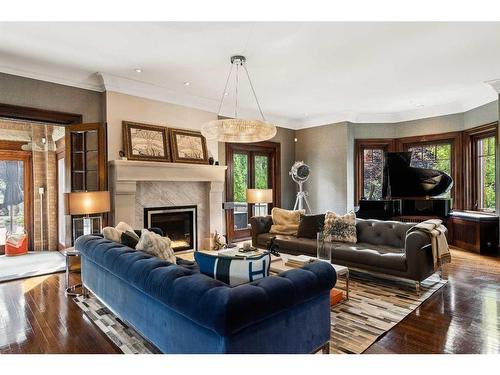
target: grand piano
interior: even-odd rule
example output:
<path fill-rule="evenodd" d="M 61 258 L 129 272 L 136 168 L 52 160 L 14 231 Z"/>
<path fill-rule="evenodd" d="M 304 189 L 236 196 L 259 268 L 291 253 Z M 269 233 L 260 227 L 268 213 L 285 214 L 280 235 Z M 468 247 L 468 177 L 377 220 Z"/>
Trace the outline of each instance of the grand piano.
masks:
<path fill-rule="evenodd" d="M 396 220 L 410 222 L 419 222 L 431 218 L 439 218 L 446 221 L 451 210 L 452 202 L 450 198 L 436 198 L 450 190 L 453 185 L 453 179 L 447 174 L 441 171 L 430 169 L 410 167 L 411 152 L 386 152 L 383 174 L 382 200 L 373 200 L 362 198 L 359 202 L 359 209 L 356 213 L 356 217 L 386 220 Z"/>

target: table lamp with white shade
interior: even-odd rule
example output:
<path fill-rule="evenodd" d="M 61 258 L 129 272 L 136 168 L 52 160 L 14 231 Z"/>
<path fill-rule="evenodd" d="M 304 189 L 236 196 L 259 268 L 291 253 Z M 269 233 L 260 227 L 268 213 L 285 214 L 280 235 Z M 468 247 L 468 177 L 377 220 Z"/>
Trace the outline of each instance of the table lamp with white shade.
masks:
<path fill-rule="evenodd" d="M 273 202 L 273 193 L 272 189 L 246 189 L 246 199 L 247 203 L 254 204 L 258 207 L 258 212 L 254 212 L 255 216 L 256 215 L 262 216 L 267 215 L 267 204 Z M 264 210 L 261 209 L 264 208 Z"/>
<path fill-rule="evenodd" d="M 110 210 L 110 196 L 109 191 L 92 191 L 88 192 L 77 192 L 65 193 L 65 200 L 66 204 L 65 209 L 65 213 L 72 216 L 79 215 L 85 215 L 83 218 L 83 233 L 84 235 L 92 233 L 92 221 L 90 215 L 98 214 L 95 218 L 99 220 L 99 231 L 102 231 L 102 218 L 100 214 L 104 213 L 109 212 Z M 74 240 L 76 240 L 75 235 L 76 220 L 82 220 L 82 218 L 73 218 L 73 224 Z"/>

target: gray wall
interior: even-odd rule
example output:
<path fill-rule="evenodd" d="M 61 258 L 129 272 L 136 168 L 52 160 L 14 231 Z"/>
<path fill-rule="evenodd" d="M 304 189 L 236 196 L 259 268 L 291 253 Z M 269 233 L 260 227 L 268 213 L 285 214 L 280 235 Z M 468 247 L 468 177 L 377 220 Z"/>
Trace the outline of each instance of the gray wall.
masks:
<path fill-rule="evenodd" d="M 484 105 L 462 113 L 453 114 L 396 123 L 349 123 L 353 126 L 354 139 L 379 138 L 394 138 L 432 134 L 464 130 L 496 121 L 498 121 L 498 101 L 494 101 Z"/>
<path fill-rule="evenodd" d="M 311 174 L 309 180 L 305 183 L 304 188 L 309 194 L 308 199 L 313 212 L 324 212 L 328 210 L 344 213 L 347 209 L 347 193 L 350 186 L 348 179 L 348 163 L 352 161 L 349 156 L 351 148 L 349 144 L 350 129 L 347 122 L 342 122 L 307 129 L 297 130 L 296 135 L 297 141 L 295 149 L 296 160 L 302 160 L 311 167 Z"/>
<path fill-rule="evenodd" d="M 497 100 L 484 105 L 473 109 L 463 113 L 464 117 L 464 129 L 472 128 L 478 126 L 493 122 L 498 121 L 499 117 L 499 101 Z"/>
<path fill-rule="evenodd" d="M 14 105 L 79 114 L 83 115 L 83 123 L 101 122 L 104 121 L 105 101 L 104 93 L 67 86 L 8 74 L 0 73 L 0 103 Z"/>

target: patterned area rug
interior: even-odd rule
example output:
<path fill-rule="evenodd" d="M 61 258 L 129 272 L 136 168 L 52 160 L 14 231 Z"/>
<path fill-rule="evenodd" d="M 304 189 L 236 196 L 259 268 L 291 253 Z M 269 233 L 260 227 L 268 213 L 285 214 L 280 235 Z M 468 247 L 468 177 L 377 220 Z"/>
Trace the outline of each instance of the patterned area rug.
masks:
<path fill-rule="evenodd" d="M 362 353 L 382 335 L 401 321 L 434 293 L 446 284 L 447 280 L 442 280 L 435 274 L 423 282 L 420 295 L 416 295 L 415 287 L 407 282 L 381 279 L 364 274 L 351 272 L 349 300 L 332 307 L 331 322 L 332 331 L 330 345 L 330 353 Z M 341 275 L 335 287 L 344 290 L 345 286 L 345 280 Z"/>
<path fill-rule="evenodd" d="M 96 324 L 99 329 L 125 354 L 150 354 L 159 353 L 159 350 L 148 342 L 138 333 L 131 327 L 126 324 L 112 313 L 108 308 L 102 305 L 98 299 L 92 296 L 86 299 L 81 296 L 73 299 L 76 303 L 84 312 L 89 319 Z"/>
<path fill-rule="evenodd" d="M 422 290 L 420 296 L 416 294 L 414 286 L 409 283 L 372 277 L 366 274 L 356 273 L 351 273 L 349 301 L 338 304 L 332 307 L 330 353 L 362 353 L 382 335 L 406 317 L 435 292 L 446 284 L 446 280 L 440 280 L 438 276 L 433 276 L 422 283 Z M 84 312 L 123 353 L 145 354 L 158 353 L 158 349 L 153 346 L 139 335 L 135 330 L 124 323 L 94 297 L 87 298 L 77 297 L 73 299 Z M 340 276 L 336 287 L 343 290 L 345 286 L 345 279 Z"/>

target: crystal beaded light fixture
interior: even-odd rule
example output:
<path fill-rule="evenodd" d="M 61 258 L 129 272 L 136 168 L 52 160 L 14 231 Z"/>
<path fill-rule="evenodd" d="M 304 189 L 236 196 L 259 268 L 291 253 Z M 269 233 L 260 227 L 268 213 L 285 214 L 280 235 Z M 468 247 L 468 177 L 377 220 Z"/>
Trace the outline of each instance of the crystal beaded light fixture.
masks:
<path fill-rule="evenodd" d="M 250 143 L 264 141 L 274 137 L 277 131 L 276 126 L 266 121 L 258 100 L 246 66 L 246 59 L 244 56 L 236 55 L 231 57 L 231 68 L 229 72 L 221 99 L 218 111 L 219 116 L 225 98 L 227 95 L 227 90 L 230 79 L 235 67 L 236 69 L 235 78 L 236 82 L 235 87 L 236 93 L 235 98 L 235 114 L 233 118 L 214 120 L 207 123 L 203 124 L 201 131 L 204 137 L 209 140 L 216 140 L 221 142 L 244 143 Z M 262 119 L 261 120 L 245 119 L 238 118 L 238 92 L 239 74 L 240 66 L 245 72 L 247 77 L 260 114 Z"/>

